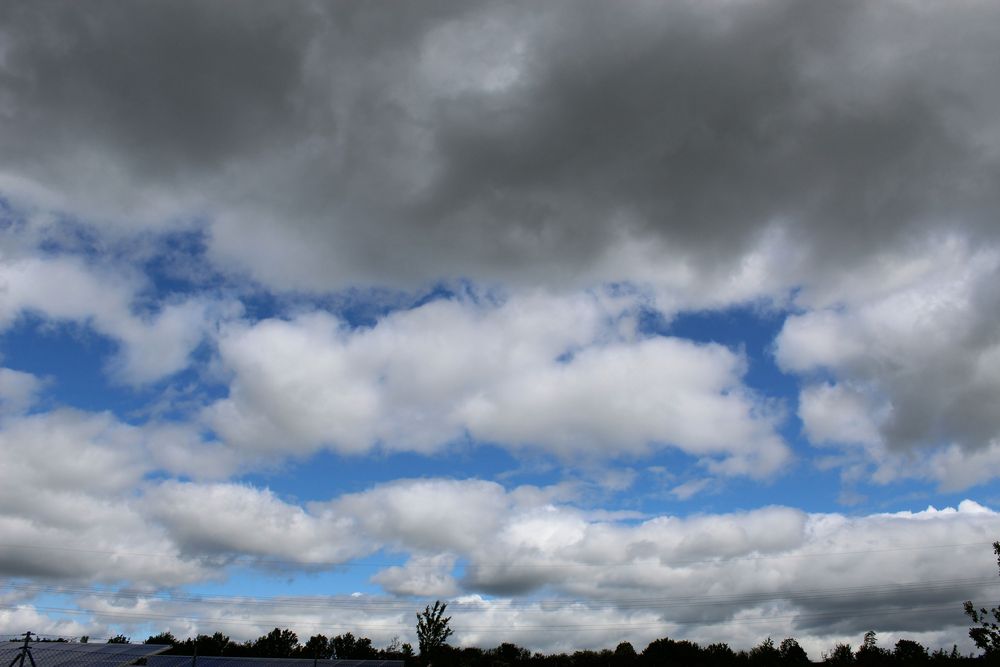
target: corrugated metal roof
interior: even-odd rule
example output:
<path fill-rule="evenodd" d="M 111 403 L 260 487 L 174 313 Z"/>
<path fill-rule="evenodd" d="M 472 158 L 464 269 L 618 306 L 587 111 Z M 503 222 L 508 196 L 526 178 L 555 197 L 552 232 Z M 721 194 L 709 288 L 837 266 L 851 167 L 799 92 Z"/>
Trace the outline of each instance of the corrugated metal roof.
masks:
<path fill-rule="evenodd" d="M 134 664 L 137 659 L 153 655 L 169 649 L 170 645 L 138 644 L 98 644 L 55 642 L 29 642 L 30 652 L 37 667 L 124 667 Z M 21 654 L 23 642 L 1 642 L 0 647 L 0 665 L 7 666 Z M 32 662 L 25 657 L 24 665 L 29 666 Z"/>
<path fill-rule="evenodd" d="M 264 658 L 199 656 L 195 667 L 292 667 L 296 665 L 306 667 L 316 664 L 325 667 L 404 667 L 405 662 L 401 660 L 323 660 L 284 658 Z M 147 667 L 190 667 L 193 661 L 192 656 L 158 655 L 147 659 Z"/>

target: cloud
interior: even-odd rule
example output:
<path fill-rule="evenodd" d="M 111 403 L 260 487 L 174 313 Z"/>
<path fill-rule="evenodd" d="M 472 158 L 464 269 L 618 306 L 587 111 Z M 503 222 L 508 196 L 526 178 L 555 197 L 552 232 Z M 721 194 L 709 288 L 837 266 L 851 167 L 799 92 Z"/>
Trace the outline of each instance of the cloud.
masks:
<path fill-rule="evenodd" d="M 466 560 L 464 577 L 460 582 L 466 591 L 507 595 L 540 589 L 582 600 L 623 601 L 657 597 L 654 591 L 670 590 L 672 619 L 686 622 L 721 614 L 720 618 L 762 603 L 762 599 L 781 601 L 807 615 L 863 604 L 863 599 L 890 607 L 897 593 L 927 603 L 945 596 L 974 595 L 979 582 L 958 582 L 965 576 L 995 577 L 988 556 L 989 536 L 997 525 L 996 513 L 969 500 L 954 509 L 850 517 L 838 514 L 807 513 L 784 507 L 686 517 L 656 516 L 641 520 L 594 516 L 568 502 L 553 504 L 521 489 L 508 491 L 484 480 L 401 480 L 314 506 L 313 513 L 354 517 L 358 531 L 379 546 L 406 553 L 446 554 Z M 410 567 L 392 567 L 384 574 L 397 587 L 409 571 L 414 587 L 427 580 L 428 570 L 415 566 L 427 563 L 419 559 Z M 949 580 L 940 590 L 894 590 L 911 582 Z M 707 606 L 679 604 L 687 595 Z M 810 591 L 830 590 L 816 599 Z"/>
<path fill-rule="evenodd" d="M 9 225 L 0 318 L 9 323 L 25 312 L 89 325 L 121 346 L 109 369 L 117 380 L 139 386 L 184 370 L 196 348 L 237 310 L 205 293 L 162 299 L 154 312 L 139 312 L 134 285 L 145 280 L 136 257 L 130 269 L 98 271 L 92 262 L 49 252 L 67 220 L 86 232 L 85 252 L 140 246 L 178 230 L 204 239 L 204 263 L 236 280 L 252 279 L 267 292 L 303 290 L 327 294 L 358 285 L 411 289 L 457 279 L 525 294 L 539 287 L 568 296 L 609 283 L 641 290 L 665 313 L 759 301 L 796 307 L 777 344 L 784 370 L 811 376 L 801 402 L 808 435 L 823 440 L 877 436 L 893 452 L 954 444 L 969 452 L 995 440 L 995 304 L 987 288 L 997 273 L 996 179 L 1000 142 L 990 68 L 998 47 L 987 28 L 997 9 L 973 1 L 944 9 L 903 0 L 881 7 L 804 7 L 784 0 L 706 8 L 693 2 L 611 9 L 595 4 L 585 16 L 567 2 L 547 6 L 436 3 L 418 13 L 304 2 L 280 12 L 258 1 L 227 8 L 155 2 L 142 10 L 23 4 L 4 9 L 0 90 L 0 188 Z M 648 339 L 619 346 L 587 339 L 568 362 L 554 368 L 550 358 L 516 377 L 430 351 L 423 365 L 402 358 L 384 387 L 376 368 L 351 354 L 374 351 L 393 327 L 447 327 L 459 318 L 419 307 L 425 318 L 387 317 L 370 332 L 293 331 L 308 318 L 231 328 L 221 339 L 234 388 L 207 416 L 230 441 L 267 454 L 278 441 L 300 456 L 324 447 L 361 454 L 377 448 L 433 452 L 469 436 L 561 453 L 595 452 L 617 419 L 612 450 L 632 456 L 668 443 L 700 458 L 712 473 L 760 476 L 781 468 L 788 455 L 747 391 L 733 356 L 711 346 L 694 349 L 675 339 Z M 659 390 L 683 359 L 700 356 L 713 385 L 696 389 L 693 410 L 724 414 L 722 433 L 684 432 L 687 424 L 639 397 L 623 412 L 606 393 L 582 387 L 595 378 L 631 373 Z M 316 342 L 327 352 L 317 366 L 360 382 L 335 386 L 289 377 L 240 349 L 240 340 L 270 344 Z M 826 383 L 869 401 L 866 433 L 836 428 L 831 395 L 814 390 Z M 286 387 L 323 398 L 313 412 L 275 390 Z M 245 381 L 256 364 L 274 380 L 270 388 Z M 442 374 L 402 382 L 405 365 Z M 479 379 L 443 370 L 448 363 L 476 368 Z M 948 397 L 925 387 L 964 387 Z"/>
<path fill-rule="evenodd" d="M 24 412 L 34 405 L 47 382 L 32 374 L 7 368 L 0 368 L 0 414 L 19 414 Z"/>
<path fill-rule="evenodd" d="M 207 562 L 217 555 L 204 548 L 193 557 L 185 553 L 180 533 L 170 536 L 160 515 L 150 509 L 156 497 L 181 507 L 182 499 L 169 497 L 169 483 L 149 481 L 182 474 L 209 486 L 215 479 L 233 474 L 242 466 L 222 444 L 204 441 L 189 425 L 150 422 L 137 426 L 121 421 L 108 412 L 90 413 L 64 407 L 48 411 L 4 415 L 0 422 L 0 457 L 5 462 L 0 472 L 0 574 L 10 577 L 31 577 L 43 581 L 119 584 L 145 590 L 203 581 L 217 574 L 218 563 Z M 225 524 L 216 522 L 218 531 Z"/>
<path fill-rule="evenodd" d="M 681 500 L 687 500 L 700 493 L 711 485 L 711 480 L 706 478 L 698 478 L 680 484 L 671 489 L 670 493 Z"/>
<path fill-rule="evenodd" d="M 3 538 L 0 548 L 0 568 L 5 576 L 107 583 L 126 582 L 139 588 L 176 585 L 204 579 L 210 573 L 198 561 L 182 559 L 172 543 L 141 511 L 134 496 L 150 466 L 141 428 L 122 424 L 107 414 L 89 414 L 67 409 L 6 419 L 0 432 L 0 454 L 5 462 L 0 473 L 0 528 Z"/>
<path fill-rule="evenodd" d="M 741 382 L 746 366 L 741 356 L 719 345 L 701 345 L 675 338 L 642 338 L 635 333 L 634 306 L 584 294 L 575 297 L 515 296 L 499 304 L 478 302 L 470 298 L 439 300 L 388 315 L 369 328 L 352 329 L 332 315 L 317 311 L 288 320 L 271 320 L 225 329 L 218 342 L 222 365 L 233 374 L 229 397 L 206 410 L 207 423 L 228 443 L 254 451 L 280 454 L 309 453 L 324 446 L 349 455 L 376 449 L 433 452 L 466 439 L 493 442 L 514 450 L 532 448 L 577 461 L 646 453 L 668 445 L 702 459 L 715 472 L 763 477 L 777 471 L 788 459 L 788 450 L 775 431 L 776 413 Z"/>
<path fill-rule="evenodd" d="M 881 437 L 878 431 L 878 426 L 873 419 L 876 409 L 872 408 L 863 393 L 840 384 L 819 384 L 806 387 L 800 394 L 799 416 L 802 420 L 806 434 L 810 441 L 816 444 L 831 443 L 852 443 L 875 446 L 881 443 Z"/>
<path fill-rule="evenodd" d="M 670 450 L 694 461 L 699 472 L 670 478 L 668 489 L 680 501 L 712 488 L 720 475 L 771 479 L 791 460 L 780 398 L 751 351 L 648 333 L 639 323 L 646 309 L 668 320 L 681 312 L 754 304 L 786 318 L 773 349 L 780 369 L 799 383 L 798 415 L 811 444 L 826 448 L 818 464 L 840 466 L 846 484 L 913 477 L 958 490 L 1000 474 L 1000 145 L 994 28 L 1000 8 L 964 0 L 946 6 L 891 0 L 887 4 L 427 2 L 419 7 L 154 1 L 141 6 L 7 3 L 0 7 L 0 331 L 37 316 L 44 326 L 85 326 L 117 347 L 106 368 L 125 396 L 141 404 L 157 383 L 191 369 L 196 387 L 192 422 L 49 408 L 44 381 L 12 368 L 0 369 L 0 569 L 6 576 L 135 587 L 148 592 L 223 577 L 233 563 L 307 570 L 346 564 L 381 550 L 400 560 L 373 576 L 392 595 L 460 595 L 462 642 L 488 642 L 485 625 L 539 649 L 580 647 L 580 638 L 552 629 L 578 621 L 595 647 L 616 643 L 627 630 L 637 647 L 663 633 L 745 643 L 760 641 L 760 632 L 804 634 L 812 646 L 857 635 L 877 621 L 888 634 L 952 626 L 957 600 L 976 596 L 996 572 L 982 548 L 998 528 L 994 513 L 969 501 L 947 511 L 857 516 L 807 512 L 790 506 L 673 517 L 599 508 L 571 484 L 510 489 L 491 481 L 440 478 L 389 481 L 304 506 L 231 476 L 288 457 L 303 459 L 325 449 L 347 457 L 403 452 L 437 455 L 488 442 L 518 456 L 572 463 L 612 493 L 634 481 L 627 470 L 592 473 Z M 178 628 L 242 627 L 247 634 L 274 627 L 255 623 L 223 625 L 255 603 L 229 601 L 190 621 L 194 603 L 165 599 L 79 599 L 97 610 L 86 628 L 110 627 L 116 613 L 155 613 L 187 617 Z M 373 309 L 378 315 L 362 327 L 327 307 L 345 294 L 430 293 L 434 285 L 472 285 L 455 296 Z M 283 599 L 274 615 L 348 626 L 355 611 L 339 599 L 327 616 Z M 0 614 L 0 624 L 80 631 L 85 624 L 43 623 L 25 598 Z M 410 628 L 413 608 L 361 611 L 375 632 Z M 205 246 L 161 272 L 180 235 Z"/>
<path fill-rule="evenodd" d="M 788 317 L 776 341 L 776 358 L 783 369 L 805 375 L 829 373 L 835 381 L 806 387 L 800 395 L 800 412 L 807 437 L 815 443 L 861 443 L 883 458 L 906 452 L 925 451 L 956 445 L 952 459 L 961 451 L 971 456 L 990 447 L 1000 433 L 1000 420 L 993 407 L 1000 398 L 1000 388 L 994 368 L 1000 359 L 1000 324 L 994 286 L 1000 272 L 1000 259 L 993 248 L 973 249 L 960 239 L 948 238 L 914 252 L 887 254 L 873 267 L 823 295 L 803 294 L 803 301 L 813 306 L 804 313 Z M 944 485 L 958 489 L 958 477 L 941 479 Z M 840 297 L 839 303 L 823 305 L 834 294 Z M 940 469 L 926 471 L 929 476 L 940 477 Z M 853 285 L 870 282 L 869 288 L 855 289 Z"/>
<path fill-rule="evenodd" d="M 362 529 L 381 544 L 397 545 L 397 548 L 433 551 L 448 550 L 467 552 L 474 549 L 484 535 L 500 528 L 503 514 L 511 501 L 501 485 L 491 482 L 474 480 L 456 481 L 431 479 L 433 480 L 402 480 L 379 486 L 370 491 L 347 495 L 337 500 L 330 509 L 335 513 L 357 517 Z"/>
<path fill-rule="evenodd" d="M 370 579 L 377 584 L 387 593 L 398 596 L 412 596 L 428 598 L 447 599 L 459 593 L 460 589 L 456 580 L 452 573 L 455 566 L 455 557 L 448 554 L 438 554 L 431 556 L 411 558 L 402 566 L 392 566 L 381 570 Z"/>
<path fill-rule="evenodd" d="M 268 491 L 229 483 L 205 484 L 181 483 L 171 481 L 151 489 L 144 497 L 148 519 L 165 527 L 182 552 L 198 555 L 211 554 L 282 559 L 302 564 L 317 562 L 325 564 L 340 562 L 364 553 L 364 547 L 355 540 L 353 521 L 349 518 L 321 518 L 310 514 L 302 508 L 281 501 Z"/>
<path fill-rule="evenodd" d="M 193 425 L 183 422 L 162 422 L 151 418 L 142 427 L 145 452 L 150 468 L 185 478 L 201 481 L 219 480 L 254 467 L 258 462 L 240 455 L 240 453 L 222 443 L 209 439 Z"/>
<path fill-rule="evenodd" d="M 49 258 L 33 257 L 15 257 L 0 263 L 0 327 L 9 328 L 26 313 L 40 316 L 48 323 L 73 322 L 93 329 L 120 344 L 120 350 L 112 360 L 108 370 L 116 380 L 137 385 L 150 383 L 188 367 L 190 354 L 212 329 L 214 322 L 232 315 L 234 306 L 205 297 L 163 302 L 154 314 L 137 313 L 137 292 L 147 281 L 125 266 L 114 269 L 96 267 L 68 254 Z"/>
<path fill-rule="evenodd" d="M 954 625 L 963 599 L 981 599 L 985 587 L 998 581 L 988 545 L 1000 523 L 995 511 L 968 500 L 953 508 L 854 516 L 832 513 L 808 513 L 785 507 L 682 517 L 663 515 L 642 519 L 597 516 L 568 502 L 552 503 L 541 488 L 506 488 L 483 480 L 413 479 L 392 482 L 304 507 L 278 498 L 267 490 L 238 484 L 158 483 L 130 508 L 142 511 L 150 525 L 161 525 L 170 545 L 208 568 L 224 568 L 238 554 L 266 569 L 281 561 L 330 568 L 376 550 L 404 555 L 409 561 L 381 569 L 371 580 L 393 595 L 248 599 L 136 595 L 133 591 L 77 592 L 76 602 L 96 623 L 137 624 L 152 621 L 186 633 L 222 630 L 238 638 L 258 636 L 280 620 L 304 635 L 332 630 L 359 632 L 383 641 L 395 634 L 410 637 L 414 604 L 410 597 L 450 596 L 458 643 L 486 645 L 511 640 L 542 651 L 611 646 L 626 637 L 639 646 L 664 634 L 748 646 L 767 636 L 795 636 L 827 650 L 836 638 L 859 635 L 870 628 L 895 636 L 919 633 L 949 643 L 965 633 Z M 529 590 L 540 598 L 520 597 Z M 79 568 L 96 563 L 84 558 Z"/>
<path fill-rule="evenodd" d="M 933 454 L 927 463 L 925 475 L 938 480 L 942 490 L 954 491 L 985 483 L 1000 475 L 1000 440 L 993 440 L 986 448 L 968 451 L 956 445 L 952 444 Z"/>
<path fill-rule="evenodd" d="M 6 607 L 0 611 L 0 632 L 15 637 L 19 635 L 23 636 L 23 628 L 35 628 L 34 633 L 42 636 L 53 637 L 79 637 L 90 634 L 89 628 L 96 626 L 89 623 L 81 623 L 78 619 L 53 617 L 29 604 L 18 605 Z"/>
<path fill-rule="evenodd" d="M 10 455 L 5 474 L 10 503 L 16 495 L 28 499 L 31 487 L 105 495 L 117 493 L 136 485 L 146 470 L 144 453 L 138 445 L 141 437 L 139 429 L 120 423 L 107 414 L 87 414 L 68 409 L 7 420 L 0 437 Z M 18 451 L 25 453 L 24 457 L 12 456 Z M 45 462 L 45 466 L 33 464 L 40 460 Z"/>
<path fill-rule="evenodd" d="M 439 3 L 420 12 L 302 3 L 279 12 L 262 2 L 221 9 L 197 3 L 154 3 L 142 10 L 20 4 L 5 11 L 0 189 L 24 204 L 70 212 L 117 235 L 139 227 L 163 229 L 205 220 L 212 258 L 278 288 L 330 289 L 358 283 L 408 285 L 458 277 L 523 284 L 588 285 L 608 280 L 639 280 L 686 292 L 693 303 L 730 290 L 769 233 L 781 232 L 791 251 L 769 259 L 764 281 L 740 296 L 838 274 L 890 247 L 939 227 L 995 243 L 997 146 L 996 95 L 988 67 L 998 49 L 989 29 L 997 9 L 974 1 L 945 9 L 901 0 L 889 6 L 812 7 L 778 0 L 708 8 L 689 2 L 616 8 L 555 3 L 541 12 L 524 4 Z"/>

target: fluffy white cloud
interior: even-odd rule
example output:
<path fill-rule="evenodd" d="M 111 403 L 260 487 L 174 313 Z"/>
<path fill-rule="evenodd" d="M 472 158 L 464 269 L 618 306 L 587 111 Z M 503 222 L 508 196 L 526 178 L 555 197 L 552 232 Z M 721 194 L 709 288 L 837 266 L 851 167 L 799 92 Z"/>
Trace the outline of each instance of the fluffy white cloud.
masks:
<path fill-rule="evenodd" d="M 87 264 L 71 255 L 51 258 L 16 258 L 0 262 L 0 327 L 7 328 L 25 313 L 35 314 L 52 323 L 70 322 L 93 327 L 96 331 L 113 339 L 121 348 L 109 369 L 117 380 L 133 384 L 148 383 L 181 370 L 188 365 L 190 354 L 212 328 L 214 322 L 233 312 L 233 306 L 198 297 L 176 302 L 164 302 L 155 314 L 144 315 L 136 311 L 137 292 L 147 281 L 127 268 L 117 272 Z"/>
<path fill-rule="evenodd" d="M 370 579 L 389 594 L 403 596 L 433 597 L 440 599 L 447 599 L 459 594 L 460 588 L 453 573 L 456 559 L 453 555 L 445 553 L 411 558 L 402 566 L 392 566 L 382 569 Z"/>
<path fill-rule="evenodd" d="M 103 582 L 128 582 L 140 588 L 180 584 L 203 579 L 212 573 L 198 561 L 183 559 L 175 545 L 136 505 L 136 495 L 150 466 L 142 429 L 122 424 L 107 414 L 88 414 L 70 410 L 5 419 L 0 430 L 0 456 L 4 461 L 0 474 L 0 569 L 5 575 Z"/>
<path fill-rule="evenodd" d="M 504 513 L 511 501 L 500 484 L 485 481 L 405 480 L 379 486 L 370 491 L 345 496 L 333 503 L 332 510 L 336 515 L 345 514 L 356 517 L 364 531 L 383 544 L 398 544 L 401 548 L 432 551 L 445 550 L 467 552 L 476 548 L 483 536 L 500 530 Z"/>
<path fill-rule="evenodd" d="M 951 236 L 913 252 L 887 254 L 859 275 L 801 296 L 808 311 L 788 318 L 776 342 L 777 360 L 784 369 L 805 375 L 828 373 L 835 381 L 805 387 L 800 397 L 800 412 L 807 435 L 814 443 L 858 443 L 866 445 L 876 457 L 896 459 L 888 467 L 897 466 L 899 453 L 952 446 L 948 467 L 926 468 L 921 474 L 939 479 L 950 489 L 983 477 L 960 474 L 956 456 L 982 457 L 979 451 L 990 448 L 1000 434 L 1000 417 L 994 407 L 1000 399 L 1000 310 L 994 286 L 1000 275 L 1000 255 L 990 248 L 975 249 Z M 882 478 L 893 475 L 890 470 L 881 470 Z"/>
<path fill-rule="evenodd" d="M 955 584 L 943 591 L 917 591 L 919 597 L 971 595 L 984 579 L 995 577 L 989 557 L 989 538 L 1000 526 L 998 514 L 969 500 L 957 508 L 853 517 L 837 514 L 810 514 L 784 507 L 687 517 L 659 516 L 638 521 L 591 513 L 565 501 L 554 503 L 530 487 L 507 490 L 495 483 L 477 480 L 421 479 L 397 481 L 309 506 L 306 510 L 279 500 L 268 492 L 237 485 L 167 485 L 149 497 L 170 528 L 192 551 L 227 549 L 264 554 L 308 553 L 310 540 L 319 548 L 334 549 L 329 537 L 349 529 L 339 544 L 414 555 L 409 565 L 387 569 L 376 578 L 417 593 L 422 582 L 436 590 L 447 581 L 446 565 L 462 558 L 465 572 L 459 583 L 467 592 L 508 592 L 543 589 L 584 600 L 624 601 L 640 599 L 661 600 L 656 591 L 670 591 L 670 597 L 715 600 L 724 616 L 773 598 L 818 613 L 831 595 L 857 604 L 866 595 L 878 597 L 880 589 L 946 580 Z M 290 547 L 270 538 L 270 532 L 287 521 Z M 231 523 L 211 531 L 204 516 L 231 516 Z M 681 621 L 689 614 L 681 604 L 673 612 Z M 327 558 L 344 558 L 331 550 Z"/>
<path fill-rule="evenodd" d="M 45 385 L 46 381 L 32 374 L 7 368 L 0 368 L 0 414 L 18 414 L 24 412 L 34 404 Z"/>
<path fill-rule="evenodd" d="M 234 484 L 216 484 L 206 485 L 167 482 L 150 490 L 144 497 L 146 513 L 150 519 L 163 525 L 183 551 L 195 554 L 220 554 L 226 556 L 261 556 L 286 559 L 300 563 L 318 562 L 324 564 L 340 562 L 364 552 L 365 546 L 358 543 L 351 517 L 316 517 L 297 506 L 282 502 L 269 492 Z"/>
<path fill-rule="evenodd" d="M 184 422 L 158 422 L 150 419 L 142 428 L 144 446 L 149 469 L 197 480 L 219 480 L 252 467 L 255 463 L 224 444 L 213 440 L 207 440 L 199 430 Z"/>
<path fill-rule="evenodd" d="M 178 535 L 168 536 L 167 522 L 149 508 L 153 497 L 181 505 L 170 498 L 168 482 L 152 483 L 149 476 L 182 475 L 203 481 L 230 475 L 241 467 L 231 451 L 218 443 L 204 441 L 189 425 L 151 422 L 138 426 L 125 423 L 108 412 L 89 413 L 63 407 L 53 411 L 3 415 L 0 425 L 0 521 L 0 572 L 7 576 L 78 582 L 118 583 L 144 589 L 180 585 L 216 576 L 218 564 L 208 562 L 214 555 L 204 548 L 192 557 L 184 552 L 184 541 Z"/>
<path fill-rule="evenodd" d="M 643 454 L 656 447 L 671 446 L 704 460 L 711 469 L 728 474 L 769 475 L 788 459 L 787 449 L 775 431 L 776 413 L 742 384 L 744 358 L 721 345 L 701 345 L 675 338 L 637 336 L 629 305 L 589 295 L 566 297 L 521 295 L 499 304 L 475 302 L 471 297 L 437 301 L 386 316 L 370 328 L 351 329 L 343 322 L 323 312 L 229 328 L 219 338 L 220 361 L 233 375 L 230 396 L 207 410 L 208 423 L 227 442 L 253 450 L 280 453 L 310 452 L 325 445 L 343 453 L 362 453 L 372 449 L 434 451 L 466 438 L 497 443 L 512 449 L 537 448 L 565 458 L 588 459 Z"/>
<path fill-rule="evenodd" d="M 89 619 L 65 618 L 58 618 L 38 609 L 30 603 L 16 605 L 5 605 L 0 611 L 0 632 L 11 637 L 23 636 L 24 628 L 33 628 L 32 632 L 38 635 L 64 637 L 76 637 L 95 634 L 91 631 L 101 626 Z"/>
<path fill-rule="evenodd" d="M 807 437 L 815 444 L 834 443 L 852 443 L 875 446 L 882 442 L 875 419 L 877 412 L 870 405 L 864 393 L 843 384 L 819 384 L 808 386 L 802 390 L 799 400 L 799 415 L 802 420 Z"/>
<path fill-rule="evenodd" d="M 953 444 L 935 453 L 927 460 L 924 474 L 933 479 L 937 479 L 943 489 L 950 491 L 959 490 L 987 482 L 1000 476 L 1000 440 L 993 440 L 987 447 L 970 451 Z"/>
<path fill-rule="evenodd" d="M 23 497 L 27 506 L 31 488 L 112 496 L 136 485 L 147 468 L 139 430 L 121 423 L 106 413 L 94 415 L 66 409 L 48 413 L 16 418 L 5 421 L 0 436 L 0 444 L 5 452 L 3 492 L 9 493 L 8 506 L 18 497 Z"/>

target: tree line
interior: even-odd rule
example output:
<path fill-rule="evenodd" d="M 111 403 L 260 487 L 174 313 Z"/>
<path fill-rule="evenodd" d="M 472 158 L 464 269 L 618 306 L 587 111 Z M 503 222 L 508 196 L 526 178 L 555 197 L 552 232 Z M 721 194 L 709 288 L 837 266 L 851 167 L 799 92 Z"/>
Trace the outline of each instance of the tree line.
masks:
<path fill-rule="evenodd" d="M 793 637 L 777 642 L 769 638 L 748 650 L 734 650 L 724 643 L 701 645 L 692 641 L 664 637 L 653 641 L 639 652 L 628 642 L 620 642 L 615 649 L 577 651 L 570 653 L 542 654 L 505 641 L 494 648 L 454 647 L 445 643 L 424 649 L 418 656 L 411 646 L 396 639 L 383 648 L 375 647 L 371 639 L 346 633 L 330 637 L 317 633 L 302 644 L 293 630 L 276 628 L 254 640 L 235 642 L 220 632 L 181 640 L 168 632 L 150 636 L 144 643 L 172 645 L 165 655 L 192 655 L 209 656 L 341 659 L 404 660 L 409 665 L 432 665 L 436 667 L 661 667 L 665 666 L 750 667 L 802 666 L 814 664 L 805 651 Z M 868 632 L 856 649 L 846 644 L 838 644 L 822 656 L 822 663 L 829 665 L 855 665 L 869 667 L 906 665 L 983 664 L 982 659 L 961 655 L 956 647 L 931 651 L 916 641 L 900 638 L 891 649 L 878 646 L 875 632 Z M 128 641 L 120 635 L 112 641 Z"/>
<path fill-rule="evenodd" d="M 374 646 L 372 640 L 366 637 L 356 637 L 350 632 L 330 637 L 323 634 L 313 635 L 302 644 L 294 631 L 275 627 L 272 631 L 253 640 L 235 642 L 221 632 L 180 640 L 168 631 L 148 637 L 144 644 L 166 644 L 172 646 L 163 655 L 180 655 L 289 658 L 409 660 L 415 656 L 410 644 L 394 639 L 387 647 L 378 648 Z M 108 641 L 128 641 L 126 637 L 120 636 Z"/>

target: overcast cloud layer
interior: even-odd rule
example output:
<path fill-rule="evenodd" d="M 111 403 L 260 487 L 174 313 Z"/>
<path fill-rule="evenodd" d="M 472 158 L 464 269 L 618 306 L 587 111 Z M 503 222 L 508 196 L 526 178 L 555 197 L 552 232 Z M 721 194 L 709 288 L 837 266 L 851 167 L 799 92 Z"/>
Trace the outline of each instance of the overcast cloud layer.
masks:
<path fill-rule="evenodd" d="M 769 636 L 797 635 L 813 654 L 872 629 L 937 645 L 964 641 L 961 600 L 996 595 L 989 543 L 998 538 L 1000 493 L 1000 177 L 999 6 L 985 2 L 600 2 L 234 3 L 5 2 L 0 7 L 0 458 L 0 631 L 72 635 L 223 630 L 242 639 L 285 624 L 304 635 L 352 630 L 380 640 L 411 636 L 411 613 L 436 598 L 453 600 L 458 642 L 487 646 L 510 639 L 540 650 L 600 647 L 670 635 L 747 647 Z M 295 591 L 270 599 L 281 580 Z"/>
<path fill-rule="evenodd" d="M 519 4 L 429 4 L 402 10 L 377 4 L 338 7 L 300 2 L 288 9 L 252 2 L 235 10 L 219 3 L 161 3 L 123 8 L 103 3 L 87 9 L 68 3 L 9 3 L 4 10 L 2 181 L 10 197 L 97 220 L 122 233 L 188 223 L 209 225 L 211 255 L 278 287 L 299 286 L 322 290 L 365 282 L 403 284 L 456 277 L 555 284 L 638 278 L 704 298 L 726 295 L 720 281 L 772 235 L 783 234 L 801 256 L 786 276 L 766 275 L 760 282 L 803 282 L 806 266 L 816 282 L 922 235 L 954 232 L 994 241 L 998 141 L 992 66 L 1000 54 L 992 33 L 998 8 L 980 2 L 811 5 L 789 2 L 631 4 L 627 7 L 550 3 L 537 12 Z"/>

